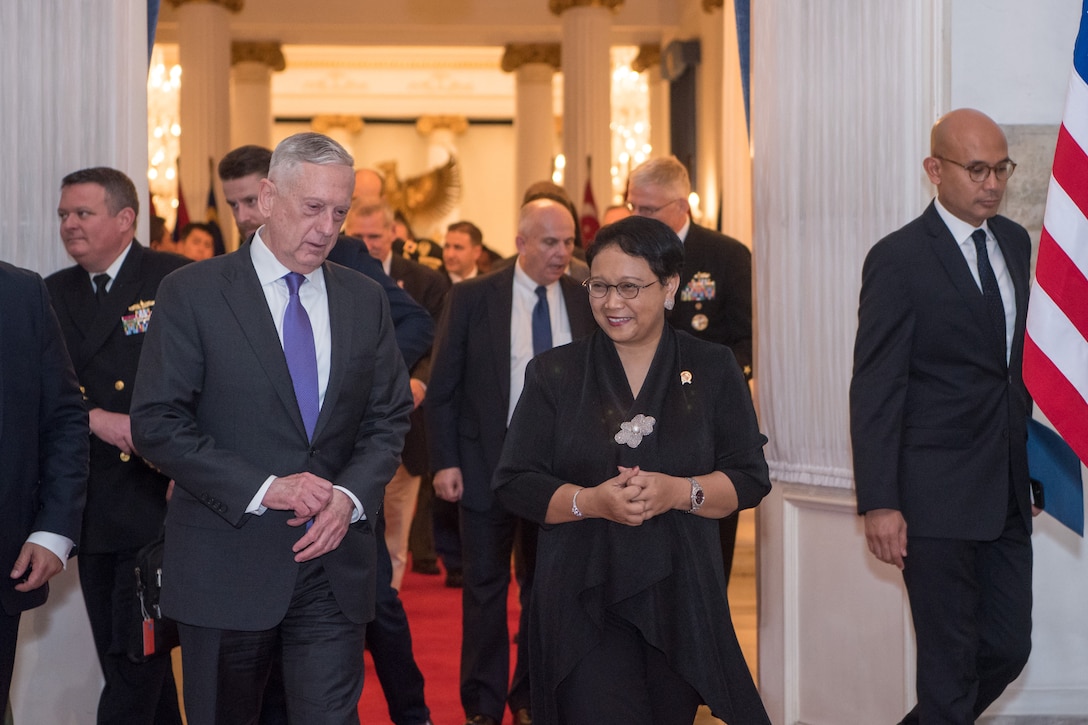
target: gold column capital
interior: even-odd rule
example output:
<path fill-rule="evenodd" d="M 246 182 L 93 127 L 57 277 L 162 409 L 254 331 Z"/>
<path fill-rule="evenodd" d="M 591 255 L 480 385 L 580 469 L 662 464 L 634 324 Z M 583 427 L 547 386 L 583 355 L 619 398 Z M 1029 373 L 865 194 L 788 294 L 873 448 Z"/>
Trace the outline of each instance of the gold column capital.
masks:
<path fill-rule="evenodd" d="M 704 12 L 711 13 L 715 10 L 719 10 L 724 8 L 724 0 L 702 0 L 702 4 Z"/>
<path fill-rule="evenodd" d="M 330 130 L 337 128 L 342 128 L 351 134 L 356 134 L 361 133 L 364 127 L 364 123 L 361 117 L 352 115 L 324 114 L 315 116 L 311 119 L 311 127 L 315 132 L 327 135 Z"/>
<path fill-rule="evenodd" d="M 639 53 L 631 63 L 631 68 L 636 72 L 641 73 L 660 65 L 661 57 L 661 48 L 660 44 L 655 43 L 653 44 L 644 44 L 639 46 Z"/>
<path fill-rule="evenodd" d="M 274 41 L 233 41 L 231 45 L 231 66 L 244 62 L 255 62 L 263 64 L 275 71 L 285 71 L 286 64 L 281 43 Z"/>
<path fill-rule="evenodd" d="M 552 13 L 556 15 L 560 15 L 567 10 L 578 7 L 604 7 L 614 11 L 623 4 L 624 0 L 549 0 L 549 8 Z"/>
<path fill-rule="evenodd" d="M 501 64 L 502 70 L 509 73 L 517 70 L 523 65 L 535 63 L 550 65 L 555 70 L 561 69 L 561 47 L 559 43 L 534 43 L 528 44 L 510 43 L 505 46 Z"/>
<path fill-rule="evenodd" d="M 468 127 L 468 121 L 465 116 L 457 115 L 427 115 L 419 118 L 416 123 L 417 132 L 424 136 L 428 136 L 438 130 L 449 130 L 453 133 L 458 135 L 464 133 Z"/>
<path fill-rule="evenodd" d="M 222 6 L 229 11 L 237 13 L 243 9 L 246 0 L 167 0 L 175 9 L 186 4 L 208 3 Z"/>

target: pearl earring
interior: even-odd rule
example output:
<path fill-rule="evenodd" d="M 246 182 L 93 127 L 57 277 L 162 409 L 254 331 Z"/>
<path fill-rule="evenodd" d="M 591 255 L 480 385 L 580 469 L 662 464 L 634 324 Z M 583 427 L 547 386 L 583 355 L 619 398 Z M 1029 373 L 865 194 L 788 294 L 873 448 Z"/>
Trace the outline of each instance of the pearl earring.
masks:
<path fill-rule="evenodd" d="M 671 298 L 666 298 L 664 302 L 664 306 L 666 310 L 672 310 L 674 307 L 674 300 Z"/>

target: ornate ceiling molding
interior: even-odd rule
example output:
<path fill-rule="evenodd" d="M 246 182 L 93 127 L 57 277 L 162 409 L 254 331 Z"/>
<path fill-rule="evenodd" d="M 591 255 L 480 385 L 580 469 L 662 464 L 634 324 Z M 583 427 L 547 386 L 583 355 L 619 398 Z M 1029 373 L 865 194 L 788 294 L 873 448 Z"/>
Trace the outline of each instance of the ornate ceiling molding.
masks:
<path fill-rule="evenodd" d="M 287 67 L 281 43 L 273 41 L 262 42 L 252 41 L 233 41 L 231 48 L 231 66 L 244 62 L 255 62 L 263 64 L 275 71 L 283 71 Z"/>
<path fill-rule="evenodd" d="M 351 134 L 358 134 L 362 132 L 364 127 L 364 123 L 361 117 L 351 115 L 332 114 L 316 115 L 311 121 L 311 128 L 318 133 L 327 134 L 331 129 L 342 128 Z"/>
<path fill-rule="evenodd" d="M 502 70 L 509 73 L 517 70 L 523 65 L 536 63 L 549 65 L 555 70 L 559 70 L 561 66 L 561 46 L 557 43 L 535 43 L 531 44 L 506 44 L 501 62 Z"/>
<path fill-rule="evenodd" d="M 631 63 L 631 68 L 636 72 L 641 73 L 660 65 L 661 57 L 661 47 L 659 43 L 640 45 L 638 54 Z"/>
<path fill-rule="evenodd" d="M 419 118 L 416 123 L 417 132 L 425 137 L 430 135 L 435 131 L 444 129 L 449 130 L 453 133 L 458 135 L 464 133 L 468 128 L 468 122 L 466 116 L 456 115 L 427 115 Z"/>
<path fill-rule="evenodd" d="M 614 10 L 623 5 L 624 0 L 549 0 L 549 8 L 552 13 L 556 15 L 560 15 L 567 10 L 579 7 L 604 7 L 614 11 Z"/>
<path fill-rule="evenodd" d="M 219 5 L 232 12 L 240 12 L 244 9 L 245 0 L 167 0 L 175 8 L 188 4 L 207 3 Z"/>

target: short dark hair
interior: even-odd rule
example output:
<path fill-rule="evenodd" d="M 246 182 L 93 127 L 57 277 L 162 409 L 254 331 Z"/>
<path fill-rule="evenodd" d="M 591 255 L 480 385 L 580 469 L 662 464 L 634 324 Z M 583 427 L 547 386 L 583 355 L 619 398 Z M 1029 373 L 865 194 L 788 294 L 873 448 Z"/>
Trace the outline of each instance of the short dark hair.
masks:
<path fill-rule="evenodd" d="M 214 243 L 215 235 L 212 228 L 209 224 L 201 222 L 190 222 L 183 227 L 178 236 L 178 240 L 185 240 L 191 232 L 195 230 L 200 230 L 206 233 L 212 237 Z"/>
<path fill-rule="evenodd" d="M 677 235 L 667 224 L 648 217 L 632 216 L 605 226 L 600 229 L 586 254 L 588 264 L 592 266 L 593 260 L 600 251 L 612 246 L 616 246 L 627 255 L 645 260 L 655 275 L 662 282 L 675 275 L 679 275 L 682 269 L 684 252 L 683 245 Z"/>
<path fill-rule="evenodd" d="M 457 232 L 465 234 L 470 238 L 472 245 L 477 246 L 482 246 L 483 240 L 482 232 L 474 223 L 467 221 L 459 221 L 448 225 L 447 232 Z"/>
<path fill-rule="evenodd" d="M 218 165 L 218 174 L 221 180 L 230 180 L 239 179 L 254 174 L 259 174 L 262 178 L 267 176 L 271 161 L 272 151 L 264 147 L 255 145 L 244 145 L 229 152 L 222 158 Z"/>
<path fill-rule="evenodd" d="M 160 241 L 166 232 L 166 220 L 158 215 L 152 215 L 150 222 L 150 240 L 156 242 Z"/>
<path fill-rule="evenodd" d="M 76 171 L 69 174 L 62 179 L 61 189 L 74 185 L 92 183 L 101 186 L 105 191 L 107 207 L 111 215 L 116 216 L 122 209 L 131 208 L 137 218 L 139 213 L 139 202 L 135 186 L 130 178 L 121 171 L 108 167 L 93 167 Z"/>

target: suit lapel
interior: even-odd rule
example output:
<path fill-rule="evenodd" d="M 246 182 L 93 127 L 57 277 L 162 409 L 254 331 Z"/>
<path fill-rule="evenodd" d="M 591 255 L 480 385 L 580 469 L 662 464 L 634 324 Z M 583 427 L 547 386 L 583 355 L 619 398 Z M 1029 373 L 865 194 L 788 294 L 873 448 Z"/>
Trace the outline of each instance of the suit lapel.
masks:
<path fill-rule="evenodd" d="M 493 275 L 490 281 L 492 288 L 487 304 L 488 323 L 492 345 L 493 358 L 498 372 L 498 381 L 504 409 L 509 409 L 510 385 L 511 328 L 514 270 L 512 264 L 509 267 Z"/>
<path fill-rule="evenodd" d="M 932 202 L 923 215 L 929 236 L 930 247 L 939 260 L 967 308 L 975 318 L 975 327 L 990 344 L 996 344 L 997 335 L 983 334 L 983 331 L 991 330 L 993 324 L 986 309 L 983 294 L 975 280 L 967 262 L 956 241 L 941 218 Z M 1001 359 L 1005 358 L 1002 345 Z"/>
<path fill-rule="evenodd" d="M 329 264 L 324 264 L 324 274 L 329 312 L 331 336 L 331 350 L 330 375 L 324 399 L 314 431 L 314 441 L 320 435 L 331 414 L 333 404 L 346 380 L 349 359 L 357 324 L 352 317 L 348 293 L 340 278 L 334 274 Z"/>
<path fill-rule="evenodd" d="M 572 334 L 572 339 L 576 340 L 591 333 L 595 324 L 589 306 L 587 293 L 578 282 L 568 276 L 564 275 L 560 280 L 560 284 Z"/>
<path fill-rule="evenodd" d="M 249 246 L 231 255 L 233 263 L 225 268 L 223 274 L 223 294 L 225 301 L 238 322 L 243 334 L 300 434 L 305 437 L 306 433 L 277 329 L 270 313 L 264 293 L 252 264 Z"/>

